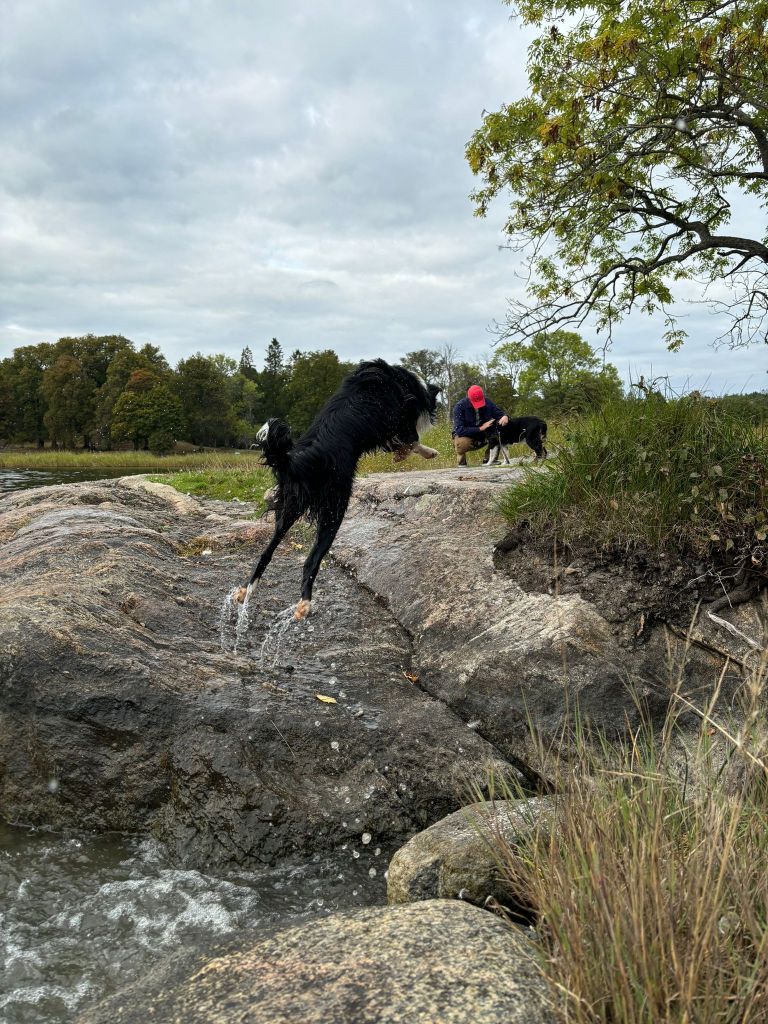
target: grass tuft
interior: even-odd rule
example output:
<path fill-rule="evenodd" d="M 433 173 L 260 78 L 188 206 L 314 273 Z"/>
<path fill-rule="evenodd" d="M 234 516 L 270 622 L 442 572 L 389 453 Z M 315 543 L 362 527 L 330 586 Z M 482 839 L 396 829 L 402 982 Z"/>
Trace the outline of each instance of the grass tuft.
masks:
<path fill-rule="evenodd" d="M 536 932 L 543 972 L 560 998 L 560 1018 L 573 1024 L 657 1024 L 661 1021 L 707 1023 L 768 1021 L 768 724 L 764 707 L 768 657 L 764 649 L 745 682 L 746 703 L 738 730 L 714 718 L 711 707 L 700 712 L 702 730 L 683 764 L 675 741 L 676 714 L 673 710 L 660 738 L 645 729 L 621 745 L 597 744 L 578 734 L 569 746 L 568 758 L 545 753 L 547 775 L 556 782 L 555 827 L 543 826 L 522 849 L 505 846 L 498 834 L 491 837 L 512 890 L 537 912 Z"/>
<path fill-rule="evenodd" d="M 657 550 L 671 549 L 724 564 L 751 556 L 764 563 L 768 530 L 768 437 L 758 429 L 723 412 L 715 402 L 692 395 L 678 400 L 624 400 L 608 406 L 600 413 L 566 427 L 558 457 L 546 465 L 546 471 L 533 474 L 502 497 L 499 510 L 514 524 L 526 520 L 535 534 L 557 537 L 569 545 L 582 540 L 598 548 L 644 546 Z"/>

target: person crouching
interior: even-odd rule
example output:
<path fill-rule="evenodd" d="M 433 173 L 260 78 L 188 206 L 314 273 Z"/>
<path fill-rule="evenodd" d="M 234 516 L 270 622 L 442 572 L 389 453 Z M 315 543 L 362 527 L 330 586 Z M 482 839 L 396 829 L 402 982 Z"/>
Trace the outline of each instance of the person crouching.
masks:
<path fill-rule="evenodd" d="M 453 412 L 453 441 L 458 466 L 467 466 L 466 455 L 468 451 L 484 447 L 487 442 L 487 431 L 495 424 L 503 426 L 510 420 L 503 411 L 485 396 L 481 387 L 477 385 L 473 385 L 468 388 L 467 397 L 460 400 L 455 406 Z"/>

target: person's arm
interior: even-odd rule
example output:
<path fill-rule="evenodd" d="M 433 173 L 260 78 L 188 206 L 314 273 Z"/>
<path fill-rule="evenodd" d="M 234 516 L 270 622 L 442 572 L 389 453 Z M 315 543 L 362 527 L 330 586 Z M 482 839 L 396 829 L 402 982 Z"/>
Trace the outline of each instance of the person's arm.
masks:
<path fill-rule="evenodd" d="M 478 437 L 481 436 L 481 432 L 475 424 L 473 416 L 470 421 L 470 414 L 467 409 L 467 407 L 463 402 L 459 402 L 454 408 L 454 433 L 458 436 Z"/>

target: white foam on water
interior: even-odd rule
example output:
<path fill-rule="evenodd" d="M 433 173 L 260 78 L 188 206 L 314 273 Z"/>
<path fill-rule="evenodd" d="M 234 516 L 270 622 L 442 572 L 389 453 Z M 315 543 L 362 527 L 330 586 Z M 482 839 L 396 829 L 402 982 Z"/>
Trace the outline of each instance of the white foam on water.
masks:
<path fill-rule="evenodd" d="M 26 1005 L 36 1006 L 45 1000 L 59 999 L 68 1011 L 77 1009 L 86 997 L 94 990 L 94 986 L 85 980 L 70 987 L 66 987 L 55 984 L 42 984 L 35 986 L 26 986 L 20 987 L 6 993 L 0 993 L 0 1009 L 13 1008 Z"/>

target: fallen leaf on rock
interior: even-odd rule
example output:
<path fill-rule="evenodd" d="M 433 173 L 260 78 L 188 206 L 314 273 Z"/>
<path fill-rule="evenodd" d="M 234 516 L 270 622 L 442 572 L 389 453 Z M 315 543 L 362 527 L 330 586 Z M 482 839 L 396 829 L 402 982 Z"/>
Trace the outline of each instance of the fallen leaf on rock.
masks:
<path fill-rule="evenodd" d="M 404 671 L 404 676 L 411 682 L 415 684 L 419 682 L 419 677 L 416 673 Z"/>
<path fill-rule="evenodd" d="M 337 704 L 337 700 L 333 697 L 320 694 L 315 694 L 316 699 L 324 703 L 331 704 Z"/>

